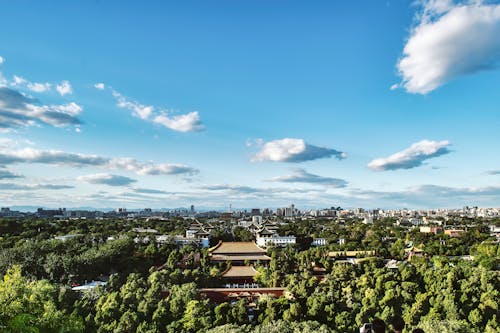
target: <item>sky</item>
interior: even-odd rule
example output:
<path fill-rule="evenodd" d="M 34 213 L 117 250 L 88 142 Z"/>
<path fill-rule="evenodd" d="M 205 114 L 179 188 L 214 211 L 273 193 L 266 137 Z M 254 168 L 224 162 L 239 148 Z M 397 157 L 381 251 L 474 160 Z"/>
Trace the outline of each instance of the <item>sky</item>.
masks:
<path fill-rule="evenodd" d="M 184 1 L 5 1 L 1 3 L 0 20 L 0 205 L 7 207 L 21 206 L 119 208 L 155 208 L 194 207 L 215 209 L 295 206 L 299 208 L 345 207 L 421 209 L 500 206 L 500 120 L 498 88 L 500 84 L 500 5 L 497 1 L 407 0 L 387 1 Z"/>

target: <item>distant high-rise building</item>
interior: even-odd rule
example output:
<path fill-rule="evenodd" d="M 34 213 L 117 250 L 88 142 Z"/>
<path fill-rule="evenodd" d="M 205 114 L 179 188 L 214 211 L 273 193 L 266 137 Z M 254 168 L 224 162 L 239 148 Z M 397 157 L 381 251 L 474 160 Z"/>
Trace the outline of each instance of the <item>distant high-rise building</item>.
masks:
<path fill-rule="evenodd" d="M 283 208 L 284 212 L 284 216 L 287 217 L 294 217 L 296 214 L 295 208 L 294 204 L 292 204 L 288 207 Z"/>

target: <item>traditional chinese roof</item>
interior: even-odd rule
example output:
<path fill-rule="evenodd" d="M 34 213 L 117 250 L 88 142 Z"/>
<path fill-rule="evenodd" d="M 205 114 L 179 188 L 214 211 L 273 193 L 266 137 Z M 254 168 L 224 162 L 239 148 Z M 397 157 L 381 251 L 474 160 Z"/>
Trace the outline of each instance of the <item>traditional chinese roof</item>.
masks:
<path fill-rule="evenodd" d="M 214 261 L 248 261 L 270 261 L 271 259 L 269 256 L 265 255 L 212 255 L 211 260 Z"/>
<path fill-rule="evenodd" d="M 265 254 L 266 250 L 259 247 L 253 242 L 224 242 L 220 241 L 216 246 L 208 250 L 209 253 L 213 255 L 254 255 Z"/>
<path fill-rule="evenodd" d="M 251 266 L 232 266 L 224 272 L 222 273 L 222 277 L 225 278 L 253 278 L 257 273 L 257 271 Z"/>
<path fill-rule="evenodd" d="M 207 231 L 203 228 L 200 229 L 194 234 L 199 235 L 210 235 L 210 232 Z"/>
<path fill-rule="evenodd" d="M 270 231 L 269 229 L 265 228 L 262 229 L 256 232 L 258 233 L 258 234 L 262 236 L 263 235 L 273 235 L 277 232 Z"/>

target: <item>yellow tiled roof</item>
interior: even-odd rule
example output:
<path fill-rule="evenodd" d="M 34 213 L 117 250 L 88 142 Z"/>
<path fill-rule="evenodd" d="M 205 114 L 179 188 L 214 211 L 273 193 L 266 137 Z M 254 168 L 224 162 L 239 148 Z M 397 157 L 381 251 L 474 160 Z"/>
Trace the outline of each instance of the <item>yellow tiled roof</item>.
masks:
<path fill-rule="evenodd" d="M 228 278 L 239 277 L 254 277 L 257 273 L 257 271 L 251 266 L 232 266 L 222 274 L 222 277 Z"/>
<path fill-rule="evenodd" d="M 269 261 L 272 259 L 268 256 L 266 255 L 214 255 L 210 257 L 212 261 L 243 261 L 247 260 L 252 261 Z"/>
<path fill-rule="evenodd" d="M 266 250 L 262 249 L 253 242 L 219 242 L 219 244 L 209 250 L 210 253 L 215 255 L 216 254 L 265 254 Z"/>

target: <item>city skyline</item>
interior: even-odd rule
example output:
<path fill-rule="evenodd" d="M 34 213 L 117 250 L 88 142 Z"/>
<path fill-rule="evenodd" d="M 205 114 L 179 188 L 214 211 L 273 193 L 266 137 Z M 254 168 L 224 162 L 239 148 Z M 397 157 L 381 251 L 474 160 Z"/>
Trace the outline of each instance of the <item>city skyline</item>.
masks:
<path fill-rule="evenodd" d="M 304 208 L 341 207 L 430 209 L 469 206 L 498 207 L 500 194 L 500 157 L 497 152 L 499 119 L 496 87 L 500 82 L 498 63 L 500 56 L 500 5 L 495 2 L 430 0 L 333 3 L 277 2 L 186 1 L 181 3 L 77 2 L 32 3 L 28 9 L 12 2 L 4 4 L 0 27 L 4 32 L 0 45 L 0 199 L 2 206 L 171 208 L 184 207 L 279 207 L 293 203 Z"/>

